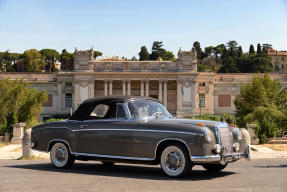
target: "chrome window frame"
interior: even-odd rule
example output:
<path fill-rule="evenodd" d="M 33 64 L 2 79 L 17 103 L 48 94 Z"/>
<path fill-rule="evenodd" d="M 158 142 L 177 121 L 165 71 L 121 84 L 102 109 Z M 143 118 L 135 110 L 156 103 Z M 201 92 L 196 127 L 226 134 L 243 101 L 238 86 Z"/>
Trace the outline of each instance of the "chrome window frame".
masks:
<path fill-rule="evenodd" d="M 127 113 L 130 120 L 147 120 L 151 118 L 133 118 L 131 115 L 131 113 L 128 106 L 128 103 L 136 100 L 148 100 L 152 101 L 157 102 L 163 105 L 163 107 L 164 107 L 168 113 L 169 114 L 167 118 L 172 118 L 172 115 L 171 114 L 160 101 L 155 100 L 151 99 L 131 99 L 127 100 L 126 102 L 124 102 L 126 110 Z"/>

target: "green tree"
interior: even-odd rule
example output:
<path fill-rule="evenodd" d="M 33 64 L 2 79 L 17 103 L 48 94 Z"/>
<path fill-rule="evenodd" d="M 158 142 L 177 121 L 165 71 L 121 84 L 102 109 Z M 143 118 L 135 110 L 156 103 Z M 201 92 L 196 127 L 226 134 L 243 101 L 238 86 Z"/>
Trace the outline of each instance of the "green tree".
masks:
<path fill-rule="evenodd" d="M 249 48 L 249 52 L 250 56 L 251 54 L 255 54 L 255 52 L 253 44 L 251 44 Z"/>
<path fill-rule="evenodd" d="M 16 71 L 16 67 L 15 65 L 17 60 L 20 58 L 21 54 L 17 53 L 10 53 L 8 50 L 4 52 L 0 52 L 0 71 L 11 72 L 12 72 Z"/>
<path fill-rule="evenodd" d="M 236 63 L 238 71 L 242 73 L 249 73 L 254 71 L 251 71 L 252 63 L 252 61 L 251 63 L 253 57 L 256 57 L 253 55 L 243 54 L 245 55 L 241 55 L 237 60 Z"/>
<path fill-rule="evenodd" d="M 222 65 L 220 69 L 219 70 L 220 73 L 236 73 L 237 71 L 237 69 L 235 61 L 231 56 L 227 55 L 223 57 L 222 58 Z"/>
<path fill-rule="evenodd" d="M 258 126 L 258 135 L 261 142 L 265 142 L 267 137 L 272 137 L 280 135 L 282 128 L 280 126 L 285 119 L 286 121 L 286 116 L 283 111 L 279 106 L 280 97 L 282 97 L 282 95 L 287 98 L 286 93 L 280 92 L 280 82 L 277 80 L 271 80 L 269 75 L 265 74 L 264 76 L 259 75 L 253 77 L 252 81 L 245 86 L 241 86 L 240 97 L 236 98 L 234 102 L 236 109 L 236 115 L 238 124 L 243 127 L 247 123 L 256 123 Z"/>
<path fill-rule="evenodd" d="M 235 123 L 234 116 L 233 116 L 229 114 L 224 113 L 220 118 L 220 121 L 224 121 L 229 124 L 234 124 Z"/>
<path fill-rule="evenodd" d="M 139 55 L 139 59 L 140 61 L 145 60 L 150 60 L 150 55 L 146 47 L 147 46 L 142 46 L 140 51 L 138 55 Z"/>
<path fill-rule="evenodd" d="M 237 42 L 233 40 L 234 41 L 231 41 L 227 42 L 227 44 L 228 54 L 233 58 L 237 57 L 238 46 L 237 48 L 238 44 Z"/>
<path fill-rule="evenodd" d="M 176 59 L 174 55 L 171 51 L 167 51 L 162 55 L 162 59 L 165 60 L 175 61 Z"/>
<path fill-rule="evenodd" d="M 56 69 L 55 65 L 58 60 L 59 62 L 60 56 L 59 52 L 53 49 L 43 49 L 41 50 L 40 51 L 40 52 L 46 63 L 45 68 L 46 71 L 49 72 L 54 72 L 58 70 L 59 69 Z"/>
<path fill-rule="evenodd" d="M 272 45 L 267 43 L 263 44 L 263 53 L 267 53 L 268 49 L 272 49 Z"/>
<path fill-rule="evenodd" d="M 211 58 L 212 56 L 212 55 L 214 48 L 213 46 L 207 46 L 209 47 L 205 47 L 205 56 Z"/>
<path fill-rule="evenodd" d="M 12 131 L 12 125 L 19 122 L 26 122 L 28 127 L 33 121 L 38 119 L 42 108 L 41 107 L 43 102 L 47 101 L 47 95 L 44 91 L 40 91 L 36 89 L 31 88 L 30 85 L 22 80 L 11 80 L 7 79 L 5 80 L 0 80 L 0 112 L 1 110 L 0 117 L 0 135 L 2 135 L 6 132 L 11 133 Z"/>
<path fill-rule="evenodd" d="M 74 68 L 74 53 L 70 53 L 65 49 L 63 49 L 61 55 L 60 54 L 61 70 L 64 71 L 72 71 Z"/>
<path fill-rule="evenodd" d="M 24 59 L 24 63 L 25 71 L 28 72 L 41 72 L 45 67 L 45 62 L 40 52 L 35 49 L 29 49 L 31 50 L 26 50 L 23 55 Z"/>
<path fill-rule="evenodd" d="M 253 57 L 252 64 L 253 68 L 252 68 L 251 72 L 259 72 L 263 73 L 270 72 L 273 70 L 273 66 L 271 62 L 271 57 L 267 55 L 258 55 L 255 57 Z"/>
<path fill-rule="evenodd" d="M 160 57 L 162 58 L 166 51 L 163 47 L 162 49 L 163 46 L 162 41 L 154 41 L 153 44 L 152 48 L 152 52 L 150 56 L 151 61 L 152 60 L 156 60 Z"/>
<path fill-rule="evenodd" d="M 193 44 L 193 50 L 194 48 L 197 54 L 197 59 L 201 60 L 204 56 L 204 54 L 200 46 L 200 43 L 197 41 L 196 40 Z"/>
<path fill-rule="evenodd" d="M 95 59 L 100 56 L 102 56 L 102 52 L 98 51 L 94 51 L 94 59 Z"/>
<path fill-rule="evenodd" d="M 238 52 L 237 57 L 241 57 L 243 53 L 242 47 L 240 45 L 238 48 Z"/>

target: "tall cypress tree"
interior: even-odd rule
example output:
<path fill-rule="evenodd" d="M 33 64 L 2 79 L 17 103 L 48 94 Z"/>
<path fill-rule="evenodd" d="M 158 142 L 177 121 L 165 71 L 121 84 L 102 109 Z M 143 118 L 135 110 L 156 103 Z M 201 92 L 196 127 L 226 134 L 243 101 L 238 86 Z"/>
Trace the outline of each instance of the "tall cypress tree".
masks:
<path fill-rule="evenodd" d="M 255 52 L 253 44 L 251 44 L 249 48 L 249 54 L 255 54 Z"/>
<path fill-rule="evenodd" d="M 240 57 L 243 53 L 242 47 L 240 46 L 239 45 L 238 52 L 238 57 Z"/>
<path fill-rule="evenodd" d="M 257 55 L 260 55 L 262 52 L 261 46 L 258 42 L 257 47 Z"/>
<path fill-rule="evenodd" d="M 146 47 L 147 46 L 143 46 L 142 45 L 141 50 L 138 55 L 139 55 L 139 60 L 149 60 L 150 59 L 150 55 Z"/>

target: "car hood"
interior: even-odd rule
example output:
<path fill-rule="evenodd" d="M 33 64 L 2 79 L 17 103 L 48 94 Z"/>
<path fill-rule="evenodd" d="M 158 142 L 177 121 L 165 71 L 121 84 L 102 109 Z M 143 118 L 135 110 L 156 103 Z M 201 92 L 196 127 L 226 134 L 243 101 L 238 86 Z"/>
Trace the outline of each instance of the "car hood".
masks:
<path fill-rule="evenodd" d="M 159 118 L 157 119 L 153 119 L 149 120 L 148 119 L 149 123 L 156 125 L 162 124 L 168 127 L 174 127 L 178 129 L 182 128 L 192 130 L 196 132 L 203 132 L 205 127 L 201 126 L 196 125 L 199 123 L 206 125 L 204 126 L 207 127 L 211 129 L 214 133 L 216 127 L 228 127 L 228 124 L 223 122 L 213 121 L 204 120 L 190 119 L 169 118 Z"/>

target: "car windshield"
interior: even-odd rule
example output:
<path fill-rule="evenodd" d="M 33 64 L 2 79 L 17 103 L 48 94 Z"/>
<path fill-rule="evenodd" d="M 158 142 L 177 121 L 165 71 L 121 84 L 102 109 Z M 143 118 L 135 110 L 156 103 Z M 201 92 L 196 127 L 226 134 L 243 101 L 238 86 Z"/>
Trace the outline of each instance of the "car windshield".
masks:
<path fill-rule="evenodd" d="M 170 114 L 163 105 L 159 102 L 151 100 L 134 100 L 129 102 L 128 103 L 128 107 L 132 118 L 146 118 L 164 116 L 170 116 Z"/>

